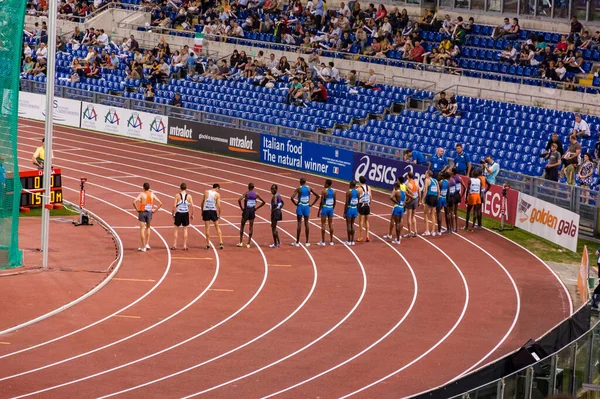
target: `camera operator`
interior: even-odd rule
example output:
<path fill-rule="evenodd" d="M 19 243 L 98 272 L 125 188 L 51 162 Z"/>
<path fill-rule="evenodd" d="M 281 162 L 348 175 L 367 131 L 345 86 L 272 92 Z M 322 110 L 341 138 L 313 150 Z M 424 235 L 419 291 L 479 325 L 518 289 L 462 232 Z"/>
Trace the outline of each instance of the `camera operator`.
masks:
<path fill-rule="evenodd" d="M 481 165 L 483 173 L 487 180 L 491 184 L 496 184 L 496 177 L 499 173 L 500 169 L 499 165 L 493 160 L 492 156 L 488 155 L 485 159 L 481 161 Z"/>

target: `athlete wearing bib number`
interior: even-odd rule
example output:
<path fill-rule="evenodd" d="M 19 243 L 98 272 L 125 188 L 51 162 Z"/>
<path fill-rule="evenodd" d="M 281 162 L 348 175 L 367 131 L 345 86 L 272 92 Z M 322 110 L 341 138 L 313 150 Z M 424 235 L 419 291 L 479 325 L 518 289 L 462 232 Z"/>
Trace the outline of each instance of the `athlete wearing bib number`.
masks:
<path fill-rule="evenodd" d="M 324 184 L 324 188 L 321 194 L 321 199 L 319 208 L 319 212 L 321 219 L 321 241 L 316 245 L 325 246 L 326 223 L 328 221 L 330 237 L 330 245 L 334 245 L 333 237 L 334 235 L 333 222 L 334 210 L 336 203 L 336 198 L 335 191 L 331 188 L 332 184 L 332 180 L 327 179 Z"/>
<path fill-rule="evenodd" d="M 183 227 L 183 250 L 188 250 L 187 244 L 188 234 L 187 228 L 190 224 L 190 220 L 193 220 L 193 214 L 194 210 L 192 196 L 187 193 L 187 185 L 183 182 L 180 186 L 181 192 L 175 196 L 172 214 L 174 219 L 174 241 L 171 250 L 175 250 L 176 248 L 178 237 L 178 231 L 180 227 Z"/>
<path fill-rule="evenodd" d="M 134 208 L 138 213 L 138 219 L 140 223 L 140 238 L 142 245 L 137 251 L 145 252 L 151 248 L 149 244 L 150 234 L 152 215 L 162 207 L 162 202 L 151 192 L 149 183 L 143 183 L 143 189 L 144 191 L 137 196 L 133 203 Z"/>
<path fill-rule="evenodd" d="M 248 183 L 248 191 L 243 194 L 238 200 L 238 204 L 242 212 L 242 217 L 240 229 L 240 240 L 237 246 L 239 247 L 243 247 L 243 235 L 246 222 L 249 221 L 249 228 L 248 241 L 245 247 L 250 248 L 253 234 L 253 225 L 255 217 L 255 212 L 263 206 L 265 205 L 265 201 L 254 190 L 254 183 Z M 257 208 L 257 198 L 261 203 Z"/>
<path fill-rule="evenodd" d="M 277 223 L 282 220 L 282 210 L 284 203 L 281 197 L 278 193 L 278 187 L 275 183 L 271 187 L 272 198 L 270 203 L 271 211 L 271 224 L 272 232 L 274 243 L 270 245 L 270 248 L 278 248 L 281 243 L 279 237 L 277 229 Z"/>
<path fill-rule="evenodd" d="M 402 191 L 400 182 L 396 182 L 394 185 L 394 189 L 390 197 L 390 199 L 394 205 L 392 211 L 392 221 L 395 227 L 395 240 L 392 241 L 392 244 L 400 244 L 401 240 L 402 224 L 402 218 L 404 214 L 405 207 L 406 195 L 405 191 Z M 391 237 L 391 233 L 390 231 L 390 239 Z"/>
<path fill-rule="evenodd" d="M 446 172 L 441 172 L 439 175 L 440 196 L 438 200 L 438 206 L 436 210 L 437 217 L 438 223 L 438 232 L 441 233 L 441 211 L 443 208 L 445 217 L 446 227 L 446 232 L 450 233 L 452 230 L 450 219 L 449 206 L 447 201 L 450 196 L 455 195 L 450 193 L 450 183 L 448 180 L 449 174 Z"/>
<path fill-rule="evenodd" d="M 201 207 L 202 209 L 202 217 L 205 224 L 205 230 L 206 244 L 205 249 L 211 249 L 210 232 L 210 222 L 213 223 L 219 239 L 219 249 L 224 249 L 221 230 L 219 226 L 219 215 L 221 214 L 220 193 L 219 194 L 220 184 L 214 183 L 212 189 L 205 191 Z"/>
<path fill-rule="evenodd" d="M 406 195 L 406 186 L 404 183 L 404 176 L 398 176 L 395 184 L 394 185 L 395 188 L 398 183 L 398 189 L 396 190 L 394 187 L 394 191 L 392 193 L 392 198 L 395 191 L 399 191 L 403 192 L 403 198 L 404 198 L 402 206 L 402 213 L 404 214 L 405 209 Z M 393 239 L 393 234 L 394 226 L 396 225 L 393 213 L 390 217 L 389 230 L 388 234 L 383 236 L 384 239 Z M 393 199 L 392 202 L 395 203 Z"/>
<path fill-rule="evenodd" d="M 408 223 L 408 233 L 404 236 L 405 238 L 416 237 L 417 233 L 417 227 L 416 216 L 415 212 L 419 204 L 419 187 L 418 183 L 414 179 L 414 175 L 412 171 L 407 174 L 406 195 L 406 203 L 405 207 L 407 215 Z"/>
<path fill-rule="evenodd" d="M 451 215 L 453 219 L 452 226 L 453 224 L 453 231 L 456 232 L 458 231 L 458 208 L 461 202 L 461 189 L 466 189 L 463 183 L 461 178 L 458 174 L 457 170 L 454 166 L 451 170 L 450 178 L 449 179 L 451 188 L 453 181 L 454 191 L 454 197 L 452 202 Z"/>
<path fill-rule="evenodd" d="M 424 202 L 425 206 L 424 210 L 425 228 L 424 236 L 436 236 L 437 234 L 435 227 L 436 221 L 433 216 L 433 210 L 437 209 L 439 194 L 439 186 L 437 180 L 433 179 L 433 174 L 431 170 L 427 170 L 424 185 L 424 193 L 425 197 Z"/>
<path fill-rule="evenodd" d="M 345 245 L 355 245 L 354 235 L 355 236 L 354 222 L 358 215 L 359 193 L 356 187 L 356 181 L 352 180 L 349 185 L 349 190 L 347 191 L 346 198 L 344 213 L 344 218 L 346 219 L 347 227 L 347 232 L 348 240 Z"/>
<path fill-rule="evenodd" d="M 370 205 L 372 196 L 371 189 L 366 183 L 366 179 L 365 176 L 360 176 L 359 179 L 360 184 L 358 188 L 359 197 L 358 212 L 359 213 L 358 220 L 358 237 L 357 241 L 362 242 L 363 227 L 365 229 L 366 235 L 365 241 L 368 242 L 370 241 L 369 236 L 369 225 Z"/>
<path fill-rule="evenodd" d="M 479 178 L 479 170 L 475 170 L 472 172 L 472 176 L 468 181 L 466 193 L 467 206 L 466 217 L 465 216 L 466 224 L 464 230 L 469 230 L 469 222 L 471 211 L 475 208 L 473 215 L 473 226 L 475 226 L 475 222 L 477 218 L 477 207 L 481 205 L 481 187 L 482 189 L 481 181 Z"/>
<path fill-rule="evenodd" d="M 319 200 L 320 196 L 307 186 L 305 178 L 300 178 L 300 185 L 294 192 L 290 199 L 295 206 L 296 204 L 297 226 L 297 230 L 296 241 L 292 243 L 292 246 L 300 246 L 300 237 L 302 226 L 302 219 L 304 219 L 306 242 L 306 246 L 310 246 L 309 239 L 309 224 L 310 208 Z M 310 198 L 311 194 L 315 197 L 312 203 L 310 203 Z"/>

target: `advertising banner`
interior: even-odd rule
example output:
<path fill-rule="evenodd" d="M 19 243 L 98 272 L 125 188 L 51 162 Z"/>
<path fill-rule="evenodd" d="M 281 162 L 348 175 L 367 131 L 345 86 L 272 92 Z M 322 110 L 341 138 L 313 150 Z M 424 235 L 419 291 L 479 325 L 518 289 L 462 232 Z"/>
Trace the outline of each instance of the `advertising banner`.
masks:
<path fill-rule="evenodd" d="M 519 192 L 515 190 L 508 189 L 506 193 L 506 201 L 503 205 L 503 187 L 498 185 L 491 185 L 490 190 L 486 193 L 482 209 L 483 215 L 495 220 L 500 221 L 502 216 L 503 206 L 504 205 L 504 211 L 506 214 L 505 223 L 515 225 L 515 220 L 517 212 L 517 208 Z M 461 209 L 466 210 L 466 205 L 463 194 L 463 199 L 458 207 Z M 465 186 L 467 186 L 468 178 L 464 176 L 460 176 Z"/>
<path fill-rule="evenodd" d="M 418 183 L 422 189 L 425 177 L 426 167 L 405 162 L 357 152 L 354 155 L 354 161 L 352 178 L 358 180 L 359 176 L 364 175 L 370 185 L 381 188 L 391 190 L 398 176 L 402 176 L 406 177 L 409 172 L 413 172 Z"/>
<path fill-rule="evenodd" d="M 81 128 L 144 140 L 162 143 L 167 143 L 167 135 L 169 123 L 169 118 L 161 115 L 99 104 L 83 102 L 81 114 Z"/>
<path fill-rule="evenodd" d="M 577 242 L 579 223 L 579 215 L 555 205 L 520 192 L 519 197 L 515 226 L 555 243 L 574 252 L 577 250 Z"/>
<path fill-rule="evenodd" d="M 55 123 L 72 127 L 80 127 L 81 102 L 77 100 L 55 97 L 53 102 L 54 106 L 53 115 Z M 19 92 L 19 117 L 41 121 L 45 121 L 45 95 L 26 92 Z"/>
<path fill-rule="evenodd" d="M 261 134 L 260 156 L 260 160 L 269 164 L 286 167 L 350 181 L 353 175 L 353 152 L 339 148 L 308 142 L 293 139 L 285 137 Z"/>
<path fill-rule="evenodd" d="M 175 144 L 204 151 L 256 161 L 260 161 L 260 134 L 227 127 L 206 124 L 193 121 L 174 118 L 169 118 L 168 143 Z"/>

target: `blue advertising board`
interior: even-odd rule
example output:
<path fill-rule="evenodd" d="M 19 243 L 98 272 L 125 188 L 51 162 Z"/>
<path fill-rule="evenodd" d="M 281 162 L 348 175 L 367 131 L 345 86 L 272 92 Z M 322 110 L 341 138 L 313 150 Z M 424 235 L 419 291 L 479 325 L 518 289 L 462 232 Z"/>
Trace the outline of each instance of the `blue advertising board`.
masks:
<path fill-rule="evenodd" d="M 286 137 L 261 134 L 260 158 L 262 162 L 269 164 L 291 168 L 319 174 L 334 178 L 346 180 L 351 180 L 353 175 L 353 152 L 335 147 L 297 140 Z"/>
<path fill-rule="evenodd" d="M 398 176 L 402 176 L 406 177 L 409 172 L 413 172 L 415 178 L 419 183 L 422 188 L 425 177 L 426 167 L 401 161 L 381 157 L 373 155 L 356 152 L 354 155 L 354 161 L 352 178 L 358 180 L 362 174 L 366 177 L 368 184 L 377 187 L 391 190 Z"/>

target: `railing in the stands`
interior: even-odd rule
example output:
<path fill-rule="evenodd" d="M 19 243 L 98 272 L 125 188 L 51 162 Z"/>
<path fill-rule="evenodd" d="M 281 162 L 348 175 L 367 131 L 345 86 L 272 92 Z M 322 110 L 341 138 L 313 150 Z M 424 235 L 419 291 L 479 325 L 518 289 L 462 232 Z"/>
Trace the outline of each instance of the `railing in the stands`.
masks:
<path fill-rule="evenodd" d="M 232 127 L 245 130 L 282 136 L 287 136 L 308 141 L 329 145 L 388 158 L 402 160 L 405 148 L 390 147 L 366 141 L 356 140 L 316 132 L 312 132 L 260 122 L 167 105 L 126 98 L 121 95 L 109 95 L 56 85 L 55 95 L 61 97 L 155 113 L 217 125 Z M 508 183 L 512 188 L 535 197 L 541 198 L 556 205 L 580 214 L 580 232 L 595 236 L 598 232 L 598 222 L 600 210 L 597 191 L 550 181 L 534 176 L 502 170 L 497 179 L 498 184 Z M 28 80 L 21 80 L 21 90 L 45 95 L 45 83 Z M 473 160 L 475 166 L 478 160 Z"/>
<path fill-rule="evenodd" d="M 368 65 L 372 64 L 431 72 L 441 74 L 449 74 L 496 81 L 543 87 L 558 90 L 587 92 L 591 90 L 595 92 L 599 88 L 564 82 L 558 82 L 539 78 L 506 74 L 489 71 L 481 71 L 472 69 L 441 66 L 436 66 L 412 61 L 378 57 L 321 49 L 322 56 L 338 59 L 360 60 Z M 259 50 L 292 52 L 308 55 L 314 51 L 310 49 L 303 49 L 299 46 L 287 44 L 254 40 L 245 38 L 209 35 L 205 35 L 204 40 L 219 42 L 224 42 L 240 46 L 244 45 L 253 47 Z M 159 27 L 149 27 L 124 23 L 117 23 L 118 28 L 140 31 L 148 31 L 193 39 L 197 32 L 176 30 Z"/>

